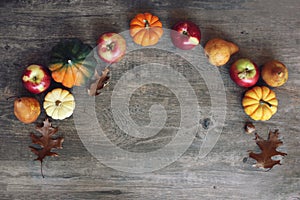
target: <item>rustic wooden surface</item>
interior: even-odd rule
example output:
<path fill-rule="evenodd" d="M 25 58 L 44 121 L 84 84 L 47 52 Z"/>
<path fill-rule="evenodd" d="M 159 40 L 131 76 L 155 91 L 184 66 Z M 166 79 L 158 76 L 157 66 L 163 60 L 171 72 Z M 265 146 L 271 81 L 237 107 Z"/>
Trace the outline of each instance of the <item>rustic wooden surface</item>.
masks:
<path fill-rule="evenodd" d="M 159 1 L 154 0 L 130 1 L 63 0 L 57 1 L 15 0 L 11 1 L 1 0 L 0 5 L 1 26 L 0 33 L 0 56 L 1 60 L 0 81 L 0 199 L 168 199 L 288 199 L 293 200 L 300 199 L 300 134 L 300 91 L 300 69 L 299 65 L 300 55 L 300 4 L 298 0 L 274 1 L 252 0 L 206 1 L 202 0 L 186 1 L 177 0 Z M 249 57 L 260 65 L 271 59 L 277 59 L 285 63 L 289 70 L 289 80 L 284 86 L 274 89 L 280 102 L 278 113 L 269 122 L 256 122 L 257 130 L 266 138 L 268 130 L 278 128 L 284 138 L 282 150 L 288 153 L 281 166 L 274 167 L 271 171 L 265 172 L 252 167 L 253 159 L 246 160 L 248 150 L 258 150 L 253 140 L 254 136 L 245 134 L 243 130 L 244 123 L 249 120 L 242 110 L 240 103 L 244 89 L 238 87 L 230 80 L 228 72 L 229 64 L 219 69 L 225 87 L 227 106 L 225 123 L 222 134 L 214 148 L 205 158 L 197 159 L 197 155 L 203 136 L 197 135 L 194 142 L 185 154 L 175 162 L 165 168 L 149 173 L 136 174 L 117 171 L 104 165 L 92 156 L 82 143 L 77 133 L 73 118 L 52 122 L 60 127 L 60 133 L 65 136 L 64 149 L 59 151 L 60 157 L 46 159 L 44 163 L 45 179 L 41 177 L 38 162 L 32 161 L 35 157 L 29 150 L 30 141 L 29 134 L 34 129 L 34 124 L 26 125 L 18 121 L 13 114 L 13 103 L 4 99 L 13 95 L 31 95 L 22 87 L 20 76 L 25 66 L 31 63 L 48 64 L 50 48 L 63 38 L 77 37 L 94 46 L 99 35 L 104 32 L 111 31 L 120 32 L 128 30 L 129 21 L 136 13 L 150 11 L 160 17 L 164 27 L 169 28 L 176 22 L 182 19 L 189 19 L 199 25 L 202 31 L 202 45 L 211 38 L 218 36 L 235 42 L 240 48 L 240 52 L 232 58 Z M 112 122 L 108 98 L 112 89 L 110 85 L 96 102 L 97 116 L 106 129 L 110 139 L 122 148 L 133 151 L 149 151 L 161 148 L 174 137 L 173 131 L 160 133 L 155 140 L 137 141 L 118 130 Z M 148 111 L 152 101 L 162 103 L 171 116 L 167 122 L 169 126 L 179 127 L 179 106 L 175 96 L 166 88 L 150 85 L 135 92 L 130 106 L 132 117 L 140 126 L 149 123 Z M 171 66 L 186 74 L 194 86 L 206 91 L 205 84 L 197 85 L 198 77 L 191 67 L 185 68 L 183 61 L 175 60 Z M 112 83 L 135 63 L 128 56 L 115 69 Z M 164 61 L 162 57 L 155 58 L 155 53 L 141 51 L 138 57 L 145 56 L 145 62 Z M 198 92 L 198 96 L 203 105 L 209 106 L 209 94 Z M 40 122 L 46 115 L 42 114 L 39 119 Z"/>

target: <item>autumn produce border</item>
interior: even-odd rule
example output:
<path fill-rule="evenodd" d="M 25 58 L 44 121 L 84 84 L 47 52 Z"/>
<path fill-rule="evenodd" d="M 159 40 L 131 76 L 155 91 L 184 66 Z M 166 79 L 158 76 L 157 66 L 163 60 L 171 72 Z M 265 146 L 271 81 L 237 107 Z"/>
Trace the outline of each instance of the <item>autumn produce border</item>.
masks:
<path fill-rule="evenodd" d="M 55 135 L 59 128 L 51 125 L 49 118 L 56 120 L 63 120 L 71 116 L 75 108 L 75 99 L 71 92 L 71 87 L 78 86 L 86 87 L 87 95 L 96 96 L 99 94 L 101 89 L 108 84 L 110 67 L 106 67 L 100 75 L 96 69 L 97 63 L 96 59 L 86 59 L 90 54 L 93 49 L 90 45 L 84 43 L 78 39 L 68 39 L 60 42 L 53 47 L 51 53 L 50 62 L 46 68 L 38 64 L 32 64 L 26 67 L 23 73 L 21 81 L 26 89 L 33 94 L 43 96 L 42 108 L 39 101 L 34 97 L 19 97 L 14 99 L 14 113 L 17 119 L 26 124 L 32 123 L 36 121 L 43 110 L 48 117 L 42 124 L 37 126 L 36 129 L 39 134 L 33 133 L 30 134 L 33 145 L 29 147 L 33 153 L 37 155 L 36 160 L 39 160 L 41 164 L 41 173 L 43 177 L 42 166 L 43 159 L 47 156 L 56 156 L 59 155 L 51 150 L 62 148 L 63 138 Z M 241 103 L 246 114 L 254 121 L 265 121 L 270 119 L 277 112 L 278 106 L 278 101 L 275 93 L 272 88 L 282 86 L 288 79 L 288 69 L 284 64 L 276 60 L 272 60 L 264 64 L 261 69 L 251 60 L 247 58 L 238 58 L 230 67 L 229 73 L 231 78 L 238 86 L 248 88 L 243 97 Z M 133 41 L 136 45 L 147 46 L 152 46 L 158 43 L 164 32 L 162 24 L 158 17 L 149 13 L 138 13 L 130 22 L 130 35 Z M 251 123 L 247 123 L 244 130 L 248 133 L 255 133 L 255 141 L 262 151 L 259 153 L 250 152 L 249 156 L 257 161 L 255 165 L 257 168 L 270 169 L 275 165 L 280 164 L 280 160 L 273 160 L 272 157 L 276 155 L 285 156 L 287 153 L 280 152 L 275 149 L 283 143 L 279 139 L 279 134 L 278 130 L 269 132 L 269 137 L 266 141 L 256 133 L 255 126 Z M 120 34 L 111 32 L 102 34 L 97 41 L 97 51 L 96 56 L 103 61 L 109 66 L 114 63 L 118 62 L 124 57 L 126 50 L 126 41 Z M 188 51 L 200 44 L 201 36 L 201 32 L 198 26 L 194 22 L 184 20 L 175 24 L 170 33 L 170 37 L 174 47 Z M 210 40 L 205 44 L 204 49 L 205 54 L 210 64 L 214 66 L 220 67 L 228 63 L 231 56 L 239 51 L 239 47 L 232 42 L 227 41 L 221 38 L 215 38 Z M 44 94 L 53 82 L 60 86 Z M 269 86 L 259 86 L 257 83 L 260 77 Z"/>

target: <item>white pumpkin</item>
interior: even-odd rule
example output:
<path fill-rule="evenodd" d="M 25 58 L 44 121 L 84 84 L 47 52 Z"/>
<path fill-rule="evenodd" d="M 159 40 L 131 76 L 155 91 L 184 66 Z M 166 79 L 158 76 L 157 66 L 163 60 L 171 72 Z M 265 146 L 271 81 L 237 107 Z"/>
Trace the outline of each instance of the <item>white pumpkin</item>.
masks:
<path fill-rule="evenodd" d="M 62 88 L 57 88 L 47 93 L 47 94 L 44 99 L 44 101 L 43 106 L 46 112 L 46 114 L 54 119 L 57 119 L 62 120 L 72 115 L 75 108 L 75 102 L 74 97 L 69 91 L 61 89 Z"/>

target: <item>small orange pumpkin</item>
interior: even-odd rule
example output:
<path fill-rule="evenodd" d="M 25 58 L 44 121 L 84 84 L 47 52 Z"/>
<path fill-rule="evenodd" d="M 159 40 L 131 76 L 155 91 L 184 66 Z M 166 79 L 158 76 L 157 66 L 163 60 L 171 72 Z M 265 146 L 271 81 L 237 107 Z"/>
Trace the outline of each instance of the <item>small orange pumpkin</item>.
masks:
<path fill-rule="evenodd" d="M 133 39 L 133 41 L 137 44 L 144 46 L 148 46 L 155 45 L 159 40 L 163 34 L 162 23 L 160 22 L 158 17 L 153 15 L 150 13 L 139 13 L 131 20 L 130 25 L 130 34 Z"/>
<path fill-rule="evenodd" d="M 51 91 L 45 96 L 43 106 L 46 112 L 46 114 L 54 119 L 57 119 L 62 120 L 72 115 L 75 108 L 75 103 L 74 96 L 67 90 L 62 89 L 60 88 L 56 88 Z"/>
<path fill-rule="evenodd" d="M 261 86 L 255 86 L 255 87 L 247 91 L 244 96 L 242 102 L 242 104 L 244 108 L 245 113 L 255 120 L 259 120 L 264 121 L 268 120 L 276 113 L 278 104 L 278 100 L 276 98 L 275 92 L 265 86 L 259 87 Z"/>

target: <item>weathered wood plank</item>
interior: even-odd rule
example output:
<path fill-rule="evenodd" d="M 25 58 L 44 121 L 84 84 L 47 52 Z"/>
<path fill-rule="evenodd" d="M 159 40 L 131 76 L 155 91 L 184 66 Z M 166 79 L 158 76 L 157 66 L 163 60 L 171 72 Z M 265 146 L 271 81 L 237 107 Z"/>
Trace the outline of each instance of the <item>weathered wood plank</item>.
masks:
<path fill-rule="evenodd" d="M 0 73 L 0 199 L 155 199 L 299 199 L 300 177 L 300 155 L 299 151 L 300 87 L 299 75 L 300 45 L 300 3 L 296 0 L 281 1 L 275 0 L 270 1 L 254 0 L 250 1 L 240 0 L 220 1 L 216 0 L 184 1 L 120 1 L 73 0 L 55 1 L 16 0 L 0 2 L 0 58 L 1 62 Z M 204 132 L 199 132 L 191 146 L 177 161 L 166 167 L 155 172 L 138 174 L 121 172 L 107 167 L 91 155 L 78 136 L 73 118 L 53 122 L 60 127 L 60 132 L 65 136 L 64 149 L 59 150 L 60 157 L 46 159 L 44 163 L 45 180 L 40 177 L 40 163 L 32 161 L 35 157 L 28 149 L 30 142 L 28 135 L 33 129 L 34 125 L 24 125 L 14 117 L 12 101 L 5 101 L 7 97 L 15 95 L 31 95 L 21 86 L 20 77 L 25 66 L 32 63 L 48 64 L 50 50 L 60 39 L 77 37 L 93 46 L 101 33 L 109 31 L 122 32 L 128 30 L 129 21 L 136 13 L 150 11 L 160 17 L 164 27 L 169 28 L 176 22 L 182 19 L 189 19 L 199 25 L 202 31 L 201 46 L 214 37 L 221 37 L 239 44 L 240 52 L 234 56 L 229 64 L 218 69 L 224 83 L 227 103 L 226 119 L 221 136 L 212 151 L 205 158 L 197 159 L 199 148 L 203 143 Z M 148 85 L 135 91 L 130 102 L 131 117 L 140 125 L 146 125 L 150 122 L 149 109 L 154 103 L 160 103 L 165 106 L 168 115 L 167 128 L 156 136 L 144 139 L 138 139 L 130 136 L 121 131 L 114 122 L 110 107 L 110 95 L 119 78 L 128 70 L 137 65 L 154 62 L 169 65 L 185 76 L 194 88 L 199 101 L 199 105 L 205 108 L 211 105 L 207 86 L 197 71 L 183 59 L 177 57 L 172 54 L 158 54 L 154 49 L 127 54 L 120 63 L 114 66 L 111 83 L 96 100 L 96 107 L 98 120 L 104 128 L 109 139 L 121 148 L 135 152 L 146 152 L 161 148 L 172 140 L 180 123 L 180 105 L 174 94 L 167 88 L 155 85 Z M 289 80 L 284 86 L 274 89 L 278 97 L 280 106 L 276 115 L 269 122 L 260 122 L 254 123 L 262 136 L 266 137 L 269 129 L 279 128 L 284 138 L 282 150 L 288 153 L 281 166 L 277 166 L 268 173 L 252 168 L 253 160 L 245 160 L 248 150 L 258 150 L 252 136 L 244 134 L 243 128 L 244 122 L 250 120 L 243 112 L 240 102 L 245 89 L 237 87 L 229 78 L 228 69 L 231 62 L 240 57 L 249 57 L 260 65 L 273 58 L 281 61 L 286 64 L 289 70 Z M 212 118 L 208 108 L 198 120 L 201 128 L 205 118 Z M 46 115 L 42 114 L 39 119 L 40 122 Z"/>

